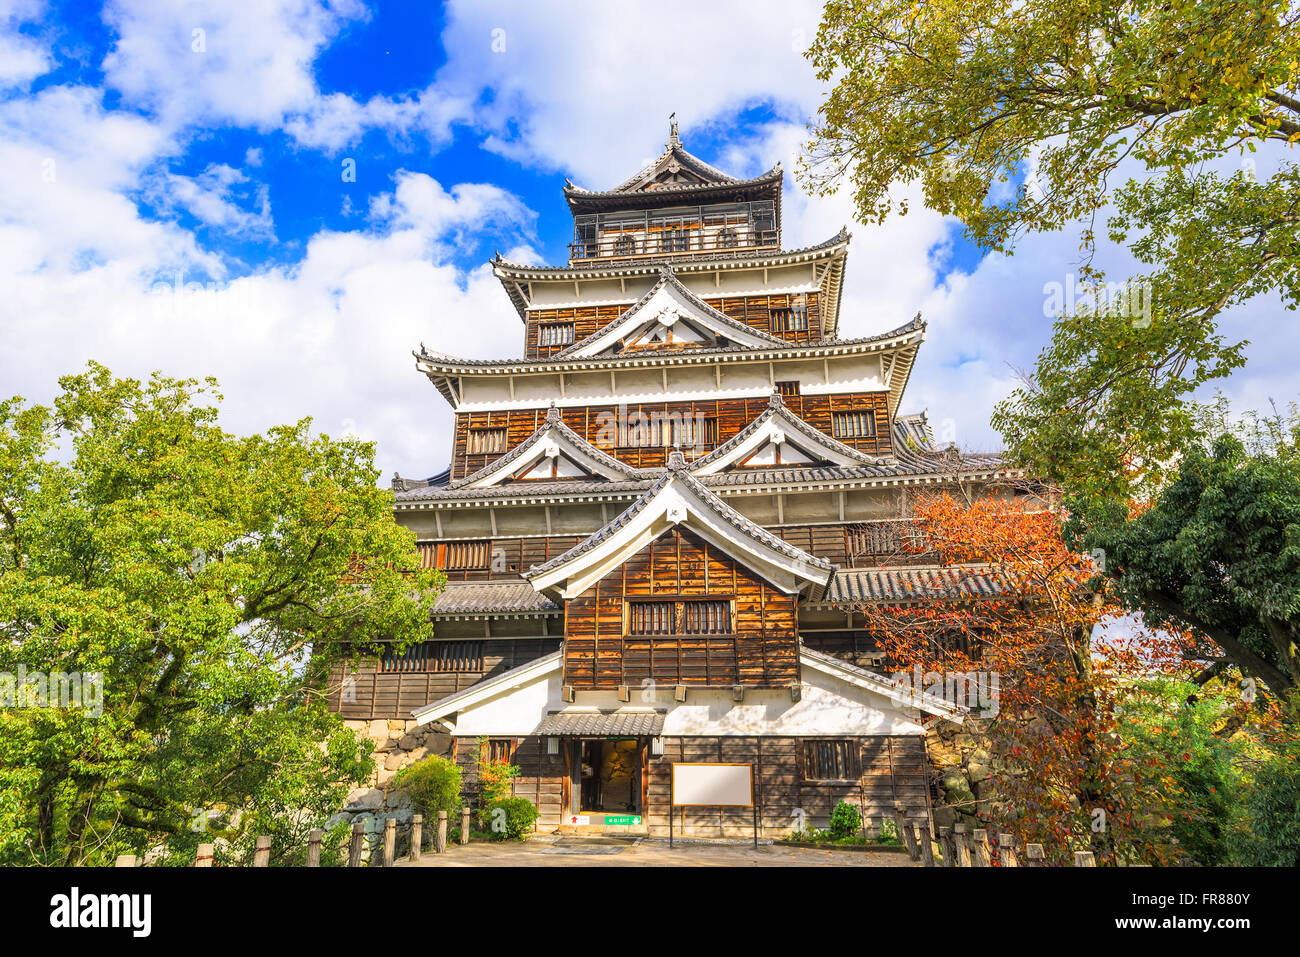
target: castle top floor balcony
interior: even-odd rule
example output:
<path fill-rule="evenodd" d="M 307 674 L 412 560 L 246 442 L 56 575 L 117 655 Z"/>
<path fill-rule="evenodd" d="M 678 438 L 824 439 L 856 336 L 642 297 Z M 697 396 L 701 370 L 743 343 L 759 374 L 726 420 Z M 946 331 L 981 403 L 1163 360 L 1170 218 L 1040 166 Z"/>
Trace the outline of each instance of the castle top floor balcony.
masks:
<path fill-rule="evenodd" d="M 634 261 L 640 259 L 684 258 L 703 255 L 734 255 L 750 250 L 779 249 L 780 239 L 774 202 L 768 200 L 750 202 L 585 214 L 575 217 L 574 241 L 570 245 L 570 265 L 598 259 L 602 261 Z"/>

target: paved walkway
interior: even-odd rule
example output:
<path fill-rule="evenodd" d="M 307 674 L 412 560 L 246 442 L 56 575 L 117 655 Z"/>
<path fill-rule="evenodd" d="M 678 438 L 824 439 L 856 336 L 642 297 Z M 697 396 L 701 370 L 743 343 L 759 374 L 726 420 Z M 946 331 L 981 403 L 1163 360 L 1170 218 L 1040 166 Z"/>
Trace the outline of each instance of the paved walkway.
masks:
<path fill-rule="evenodd" d="M 587 839 L 559 838 L 543 835 L 523 843 L 473 843 L 464 846 L 450 845 L 444 855 L 426 851 L 419 862 L 401 861 L 395 866 L 432 867 L 524 866 L 720 866 L 802 866 L 891 867 L 916 866 L 904 853 L 835 851 L 772 845 L 678 844 L 671 848 L 666 841 L 639 840 L 635 843 L 596 843 Z"/>

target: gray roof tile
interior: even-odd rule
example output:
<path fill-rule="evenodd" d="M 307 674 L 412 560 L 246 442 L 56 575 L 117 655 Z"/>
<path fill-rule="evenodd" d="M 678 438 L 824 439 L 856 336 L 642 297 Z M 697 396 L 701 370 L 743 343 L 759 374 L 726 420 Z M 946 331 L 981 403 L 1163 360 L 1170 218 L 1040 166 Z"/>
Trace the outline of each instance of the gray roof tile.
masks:
<path fill-rule="evenodd" d="M 536 591 L 526 580 L 512 581 L 460 582 L 448 583 L 435 600 L 430 612 L 434 617 L 452 617 L 457 615 L 501 613 L 559 613 L 562 607 Z"/>
<path fill-rule="evenodd" d="M 836 571 L 821 604 L 848 605 L 868 603 L 919 601 L 941 599 L 953 600 L 996 597 L 1007 591 L 1006 575 L 987 565 L 918 568 L 847 569 Z"/>
<path fill-rule="evenodd" d="M 638 736 L 645 735 L 659 735 L 663 729 L 665 715 L 661 712 L 633 711 L 614 711 L 610 712 L 559 712 L 548 714 L 536 730 L 537 735 L 584 735 L 603 736 L 626 735 Z"/>

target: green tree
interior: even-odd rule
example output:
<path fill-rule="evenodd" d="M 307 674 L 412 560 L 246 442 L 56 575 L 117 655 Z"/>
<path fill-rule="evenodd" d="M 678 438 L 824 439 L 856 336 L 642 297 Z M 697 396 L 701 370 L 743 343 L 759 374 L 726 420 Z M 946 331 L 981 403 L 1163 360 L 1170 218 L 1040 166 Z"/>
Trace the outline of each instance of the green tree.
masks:
<path fill-rule="evenodd" d="M 372 445 L 312 436 L 309 419 L 241 438 L 219 428 L 215 383 L 153 376 L 147 383 L 115 377 L 95 362 L 82 374 L 64 377 L 52 409 L 13 398 L 0 404 L 0 672 L 103 674 L 100 707 L 39 707 L 21 699 L 0 708 L 0 860 L 10 863 L 103 864 L 120 852 L 171 851 L 188 855 L 199 841 L 225 838 L 231 855 L 244 854 L 256 833 L 272 833 L 276 858 L 287 856 L 373 768 L 367 747 L 324 707 L 325 678 L 351 645 L 383 637 L 404 644 L 423 636 L 438 577 L 418 570 L 411 533 L 394 524 L 390 492 L 378 488 Z"/>
<path fill-rule="evenodd" d="M 1148 507 L 1133 510 L 1121 502 L 1078 503 L 1065 527 L 1066 539 L 1101 558 L 1103 575 L 1114 584 L 1116 597 L 1129 610 L 1140 612 L 1148 626 L 1191 630 L 1213 643 L 1194 650 L 1193 656 L 1219 670 L 1225 662 L 1260 680 L 1280 696 L 1294 689 L 1300 676 L 1300 420 L 1286 421 L 1281 416 L 1240 425 L 1236 434 L 1221 425 L 1216 438 L 1189 445 L 1178 465 L 1177 474 Z"/>
<path fill-rule="evenodd" d="M 835 84 L 822 106 L 800 174 L 815 192 L 831 192 L 849 179 L 860 219 L 874 223 L 907 206 L 890 192 L 894 182 L 920 182 L 927 206 L 962 220 L 974 242 L 1009 253 L 1023 235 L 1080 223 L 1084 281 L 1092 285 L 1099 308 L 1107 303 L 1105 276 L 1093 266 L 1097 214 L 1107 215 L 1106 231 L 1151 269 L 1125 286 L 1146 299 L 1140 318 L 1123 305 L 1060 317 L 1052 345 L 1040 356 L 1035 374 L 1000 407 L 995 420 L 1013 453 L 1038 474 L 1079 491 L 1122 498 L 1135 488 L 1159 486 L 1170 460 L 1195 431 L 1182 402 L 1197 386 L 1242 364 L 1241 344 L 1225 341 L 1214 320 L 1225 307 L 1274 289 L 1292 309 L 1300 296 L 1300 173 L 1288 149 L 1300 139 L 1300 31 L 1295 28 L 1300 9 L 1286 0 L 1036 0 L 1011 5 L 993 0 L 830 0 L 809 55 L 821 79 Z M 1273 170 L 1266 178 L 1256 173 L 1256 158 Z"/>

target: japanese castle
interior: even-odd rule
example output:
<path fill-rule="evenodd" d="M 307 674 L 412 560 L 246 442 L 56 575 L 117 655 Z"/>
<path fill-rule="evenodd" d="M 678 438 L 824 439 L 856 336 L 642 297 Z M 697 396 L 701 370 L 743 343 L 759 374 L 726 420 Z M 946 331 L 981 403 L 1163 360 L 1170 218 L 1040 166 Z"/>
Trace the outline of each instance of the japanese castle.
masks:
<path fill-rule="evenodd" d="M 890 814 L 899 801 L 918 819 L 932 812 L 926 727 L 957 714 L 934 702 L 919 702 L 893 684 L 861 613 L 871 603 L 924 602 L 994 587 L 904 548 L 914 496 L 945 487 L 990 488 L 1013 474 L 996 458 L 937 447 L 925 415 L 899 411 L 927 327 L 919 316 L 868 336 L 840 337 L 841 293 L 851 236 L 844 230 L 813 246 L 782 248 L 782 167 L 745 180 L 721 172 L 685 150 L 674 121 L 664 151 L 650 165 L 611 190 L 563 189 L 575 224 L 566 265 L 533 267 L 496 257 L 491 264 L 521 321 L 522 357 L 470 361 L 420 347 L 415 362 L 455 417 L 448 468 L 428 480 L 394 479 L 396 518 L 415 533 L 423 565 L 443 569 L 449 582 L 432 609 L 430 641 L 339 674 L 330 705 L 357 727 L 368 727 L 384 760 L 373 784 L 382 791 L 396 768 L 431 751 L 454 757 L 472 789 L 480 760 L 507 760 L 521 768 L 513 788 L 540 808 L 539 830 L 618 830 L 666 837 L 672 812 L 675 833 L 690 837 L 777 837 L 804 823 L 823 826 L 837 800 L 849 799 L 870 817 Z M 752 765 L 754 807 L 669 806 L 673 763 Z"/>

